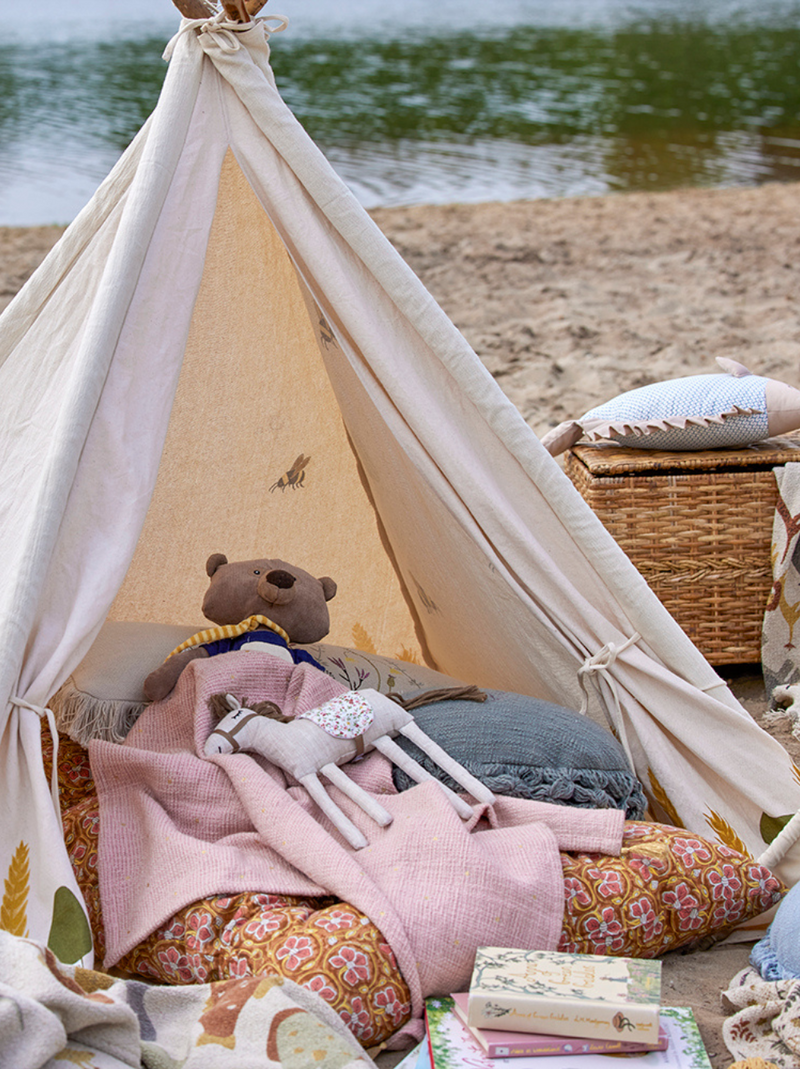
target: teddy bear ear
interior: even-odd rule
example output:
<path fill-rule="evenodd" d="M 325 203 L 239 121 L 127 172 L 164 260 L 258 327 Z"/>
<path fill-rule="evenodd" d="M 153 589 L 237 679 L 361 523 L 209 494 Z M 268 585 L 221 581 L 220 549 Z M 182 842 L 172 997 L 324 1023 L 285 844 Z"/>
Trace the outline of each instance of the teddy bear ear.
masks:
<path fill-rule="evenodd" d="M 227 557 L 221 553 L 215 553 L 208 557 L 206 564 L 206 571 L 208 576 L 211 578 L 219 567 L 228 563 Z"/>
<path fill-rule="evenodd" d="M 331 600 L 335 595 L 337 591 L 337 584 L 333 579 L 325 575 L 318 580 L 322 586 L 326 602 Z"/>

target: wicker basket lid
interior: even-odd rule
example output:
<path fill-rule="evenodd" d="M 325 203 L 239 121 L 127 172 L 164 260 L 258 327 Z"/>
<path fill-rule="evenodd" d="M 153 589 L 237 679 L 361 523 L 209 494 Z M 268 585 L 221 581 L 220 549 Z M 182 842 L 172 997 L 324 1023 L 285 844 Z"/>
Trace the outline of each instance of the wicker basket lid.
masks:
<path fill-rule="evenodd" d="M 762 440 L 746 447 L 693 451 L 665 451 L 622 447 L 609 443 L 576 444 L 567 452 L 584 464 L 593 475 L 620 475 L 626 473 L 662 471 L 684 471 L 717 469 L 766 469 L 800 459 L 800 431 L 784 436 Z"/>

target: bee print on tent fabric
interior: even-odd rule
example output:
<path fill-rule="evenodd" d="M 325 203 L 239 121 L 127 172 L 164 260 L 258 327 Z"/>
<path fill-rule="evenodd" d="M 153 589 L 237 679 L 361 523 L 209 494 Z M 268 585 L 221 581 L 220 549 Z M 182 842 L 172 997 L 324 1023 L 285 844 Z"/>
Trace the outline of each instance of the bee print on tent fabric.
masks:
<path fill-rule="evenodd" d="M 302 487 L 305 479 L 305 468 L 308 464 L 311 458 L 305 456 L 301 453 L 295 460 L 291 466 L 269 489 L 270 493 L 279 488 L 283 491 L 288 487 L 295 489 Z"/>
<path fill-rule="evenodd" d="M 321 312 L 319 318 L 320 341 L 326 348 L 331 345 L 338 347 L 338 343 L 332 329 Z"/>
<path fill-rule="evenodd" d="M 420 584 L 416 578 L 412 575 L 411 577 L 415 585 L 420 602 L 429 613 L 437 613 L 440 611 L 438 606 L 435 601 L 431 598 Z"/>

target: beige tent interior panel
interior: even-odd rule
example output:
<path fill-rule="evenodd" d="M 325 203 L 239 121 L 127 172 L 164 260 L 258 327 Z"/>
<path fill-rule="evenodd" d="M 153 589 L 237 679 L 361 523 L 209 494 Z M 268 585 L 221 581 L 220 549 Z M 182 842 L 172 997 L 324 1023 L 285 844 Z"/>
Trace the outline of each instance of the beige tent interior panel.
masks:
<path fill-rule="evenodd" d="M 112 608 L 111 618 L 176 623 L 203 623 L 200 607 L 207 584 L 204 565 L 211 552 L 223 552 L 232 560 L 268 556 L 295 562 L 317 575 L 332 575 L 339 587 L 332 610 L 331 642 L 421 659 L 413 622 L 364 487 L 322 358 L 330 334 L 323 318 L 311 322 L 308 299 L 279 235 L 229 151 L 224 162 L 207 255 L 155 492 L 135 555 L 124 584 Z"/>

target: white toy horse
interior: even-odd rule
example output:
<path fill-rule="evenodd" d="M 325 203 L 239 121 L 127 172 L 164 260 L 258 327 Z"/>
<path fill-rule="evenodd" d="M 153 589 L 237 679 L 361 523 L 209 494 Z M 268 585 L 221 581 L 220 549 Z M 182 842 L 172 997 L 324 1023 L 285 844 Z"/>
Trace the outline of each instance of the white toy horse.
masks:
<path fill-rule="evenodd" d="M 417 782 L 436 780 L 392 740 L 392 736 L 401 733 L 433 760 L 480 803 L 494 804 L 494 794 L 451 757 L 416 725 L 413 716 L 392 700 L 372 689 L 344 693 L 297 717 L 281 721 L 244 706 L 232 695 L 225 696 L 231 710 L 209 736 L 205 745 L 206 756 L 247 751 L 258 753 L 291 774 L 305 789 L 354 849 L 362 849 L 368 841 L 327 794 L 318 777 L 320 772 L 382 827 L 392 822 L 391 814 L 344 773 L 340 766 L 376 748 Z M 443 784 L 438 783 L 462 819 L 468 819 L 474 814 L 470 805 Z"/>

